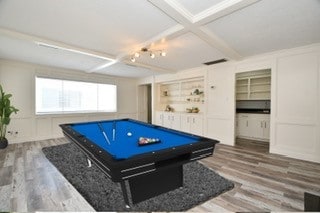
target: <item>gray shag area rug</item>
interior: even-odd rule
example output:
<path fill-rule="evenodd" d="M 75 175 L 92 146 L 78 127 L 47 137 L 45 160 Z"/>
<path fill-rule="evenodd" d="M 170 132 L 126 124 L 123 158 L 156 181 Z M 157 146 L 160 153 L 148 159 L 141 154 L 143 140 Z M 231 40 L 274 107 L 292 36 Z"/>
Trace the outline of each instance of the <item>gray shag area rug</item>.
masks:
<path fill-rule="evenodd" d="M 163 211 L 167 212 L 174 211 L 185 211 L 233 188 L 234 184 L 201 164 L 196 162 L 189 163 L 184 165 L 184 187 L 160 195 L 139 203 L 132 205 L 130 209 L 126 209 L 120 185 L 119 183 L 114 183 L 109 179 L 94 165 L 88 169 L 86 158 L 82 151 L 73 144 L 69 143 L 61 145 L 43 148 L 43 151 L 46 156 L 53 164 L 65 177 L 93 207 L 97 211 L 141 211 L 145 212 L 158 211 Z"/>

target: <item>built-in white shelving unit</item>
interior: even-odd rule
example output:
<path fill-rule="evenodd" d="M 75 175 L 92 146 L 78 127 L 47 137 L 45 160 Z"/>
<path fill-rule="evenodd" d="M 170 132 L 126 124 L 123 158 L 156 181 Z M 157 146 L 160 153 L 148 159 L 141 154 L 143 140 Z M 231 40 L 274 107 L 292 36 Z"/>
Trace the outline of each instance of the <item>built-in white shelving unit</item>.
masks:
<path fill-rule="evenodd" d="M 204 102 L 204 79 L 202 78 L 197 78 L 193 79 L 187 79 L 179 81 L 171 82 L 164 82 L 159 84 L 159 104 L 189 104 L 191 103 L 196 105 L 205 103 Z"/>
<path fill-rule="evenodd" d="M 236 81 L 236 99 L 239 100 L 270 100 L 271 96 L 271 74 L 270 70 L 265 70 L 267 71 L 257 71 L 256 73 L 246 76 L 244 76 L 238 75 Z"/>

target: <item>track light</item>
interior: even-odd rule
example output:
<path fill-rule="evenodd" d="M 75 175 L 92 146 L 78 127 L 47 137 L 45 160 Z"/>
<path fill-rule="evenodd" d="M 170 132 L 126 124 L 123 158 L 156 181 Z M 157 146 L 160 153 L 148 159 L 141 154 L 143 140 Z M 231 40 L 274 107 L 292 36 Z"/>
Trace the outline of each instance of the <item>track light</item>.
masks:
<path fill-rule="evenodd" d="M 149 49 L 145 47 L 143 48 L 141 48 L 141 50 L 136 52 L 130 56 L 130 58 L 131 62 L 135 62 L 136 60 L 136 58 L 138 58 L 142 55 L 146 53 L 148 53 L 150 57 L 150 58 L 154 59 L 156 56 L 155 52 L 161 56 L 166 56 L 166 52 L 162 50 L 153 49 Z"/>
<path fill-rule="evenodd" d="M 135 52 L 134 55 L 134 57 L 138 58 L 139 56 L 140 58 L 140 53 L 139 52 Z"/>
<path fill-rule="evenodd" d="M 162 51 L 160 52 L 160 56 L 166 56 L 166 52 Z"/>

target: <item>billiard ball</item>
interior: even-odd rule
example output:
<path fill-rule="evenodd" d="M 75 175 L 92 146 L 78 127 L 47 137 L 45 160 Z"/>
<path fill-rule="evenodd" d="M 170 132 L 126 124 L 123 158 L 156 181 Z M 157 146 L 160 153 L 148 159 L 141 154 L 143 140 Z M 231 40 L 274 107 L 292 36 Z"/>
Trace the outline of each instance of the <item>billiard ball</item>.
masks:
<path fill-rule="evenodd" d="M 132 136 L 132 134 L 133 133 L 129 132 L 128 131 L 127 136 L 131 137 L 129 136 Z"/>

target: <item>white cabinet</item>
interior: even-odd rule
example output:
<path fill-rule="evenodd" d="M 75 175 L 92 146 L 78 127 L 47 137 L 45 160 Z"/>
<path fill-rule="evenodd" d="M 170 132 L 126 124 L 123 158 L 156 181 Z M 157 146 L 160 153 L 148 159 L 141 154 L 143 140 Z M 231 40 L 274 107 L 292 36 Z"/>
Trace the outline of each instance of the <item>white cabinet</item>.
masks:
<path fill-rule="evenodd" d="M 201 115 L 196 115 L 182 114 L 181 117 L 181 126 L 180 130 L 186 132 L 197 135 L 203 135 L 203 116 Z"/>
<path fill-rule="evenodd" d="M 245 138 L 261 140 L 267 141 L 269 140 L 270 128 L 270 115 L 268 114 L 256 114 L 242 113 L 238 113 L 237 116 L 236 124 L 237 130 L 237 137 L 241 137 Z"/>
<path fill-rule="evenodd" d="M 155 123 L 156 125 L 163 126 L 164 124 L 164 112 L 158 111 L 156 111 L 155 116 Z"/>
<path fill-rule="evenodd" d="M 155 117 L 155 124 L 161 126 L 181 131 L 187 132 L 193 134 L 202 136 L 203 134 L 203 115 L 201 114 L 182 113 L 176 112 L 170 112 L 156 111 Z"/>
<path fill-rule="evenodd" d="M 181 114 L 177 113 L 164 112 L 163 115 L 163 126 L 169 128 L 177 130 L 180 130 L 180 115 Z"/>
<path fill-rule="evenodd" d="M 237 114 L 236 124 L 237 130 L 237 136 L 242 137 L 240 136 L 245 137 L 250 137 L 249 125 L 249 121 L 248 117 L 250 117 L 246 114 Z"/>

